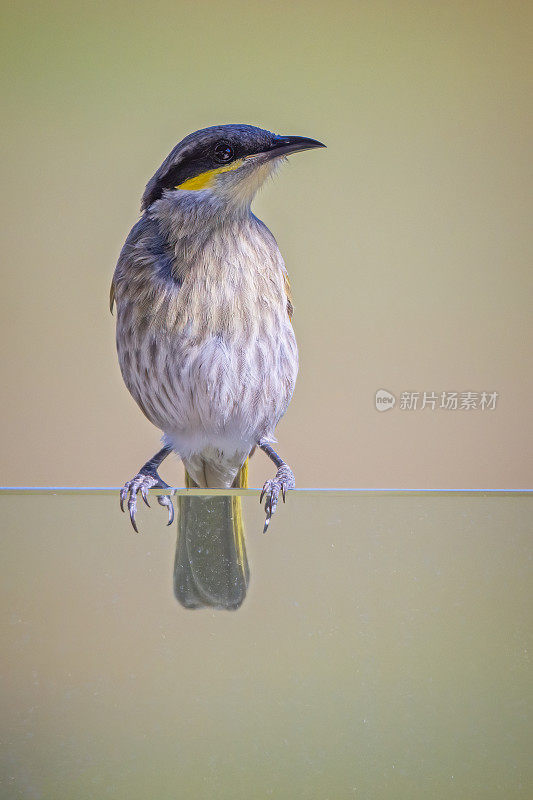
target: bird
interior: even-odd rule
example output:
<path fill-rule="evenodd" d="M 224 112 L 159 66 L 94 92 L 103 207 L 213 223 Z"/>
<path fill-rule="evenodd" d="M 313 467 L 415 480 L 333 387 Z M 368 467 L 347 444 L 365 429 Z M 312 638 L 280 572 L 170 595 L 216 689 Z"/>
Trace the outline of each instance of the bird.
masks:
<path fill-rule="evenodd" d="M 265 481 L 260 497 L 265 504 L 265 533 L 279 502 L 295 484 L 294 472 L 273 448 L 276 427 L 291 401 L 298 370 L 298 351 L 292 323 L 293 305 L 287 269 L 273 234 L 250 210 L 256 192 L 290 154 L 326 146 L 321 141 L 301 136 L 279 135 L 249 124 L 223 124 L 205 128 L 185 136 L 172 150 L 147 183 L 141 202 L 141 216 L 131 230 L 120 253 L 111 284 L 110 309 L 116 308 L 116 345 L 123 382 L 146 417 L 162 432 L 162 447 L 119 492 L 121 509 L 126 502 L 133 530 L 137 531 L 137 495 L 149 506 L 148 490 L 170 488 L 157 472 L 163 460 L 174 451 L 183 461 L 187 487 L 222 489 L 247 486 L 247 461 L 256 449 L 263 451 L 276 466 L 275 476 Z M 221 512 L 233 534 L 243 526 L 227 504 Z M 157 500 L 168 509 L 168 525 L 174 520 L 172 498 L 162 493 Z"/>

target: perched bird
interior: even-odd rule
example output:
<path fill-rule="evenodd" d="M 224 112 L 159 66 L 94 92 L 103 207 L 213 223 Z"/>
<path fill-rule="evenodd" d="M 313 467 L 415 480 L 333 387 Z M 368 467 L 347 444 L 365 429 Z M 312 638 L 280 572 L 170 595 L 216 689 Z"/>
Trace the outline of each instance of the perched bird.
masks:
<path fill-rule="evenodd" d="M 280 496 L 295 486 L 293 472 L 272 448 L 275 428 L 290 403 L 298 370 L 298 352 L 291 321 L 293 307 L 286 267 L 272 233 L 251 211 L 251 202 L 258 189 L 288 154 L 325 146 L 316 140 L 297 136 L 280 136 L 250 125 L 232 124 L 206 128 L 186 136 L 170 153 L 147 184 L 142 200 L 142 215 L 128 236 L 119 257 L 111 286 L 110 306 L 117 309 L 116 344 L 124 383 L 148 419 L 163 432 L 163 447 L 120 491 L 121 508 L 126 498 L 131 521 L 135 531 L 137 493 L 146 501 L 149 488 L 169 488 L 156 471 L 172 450 L 182 457 L 188 487 L 226 488 L 243 485 L 248 456 L 259 446 L 277 466 L 275 477 L 264 484 L 266 530 Z M 168 507 L 170 525 L 174 513 L 171 499 L 163 494 L 158 501 Z"/>

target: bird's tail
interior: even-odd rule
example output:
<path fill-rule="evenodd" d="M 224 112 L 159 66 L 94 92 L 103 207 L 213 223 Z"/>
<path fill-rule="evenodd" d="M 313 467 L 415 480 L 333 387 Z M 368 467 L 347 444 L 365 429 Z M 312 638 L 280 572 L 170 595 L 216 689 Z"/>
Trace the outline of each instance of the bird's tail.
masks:
<path fill-rule="evenodd" d="M 211 607 L 237 610 L 244 600 L 249 581 L 249 569 L 246 555 L 241 497 L 220 494 L 222 496 L 179 496 L 178 501 L 179 522 L 174 571 L 174 593 L 179 602 L 187 608 Z M 233 488 L 248 488 L 248 459 L 246 459 L 233 484 Z M 193 488 L 195 484 L 186 471 L 186 488 Z"/>

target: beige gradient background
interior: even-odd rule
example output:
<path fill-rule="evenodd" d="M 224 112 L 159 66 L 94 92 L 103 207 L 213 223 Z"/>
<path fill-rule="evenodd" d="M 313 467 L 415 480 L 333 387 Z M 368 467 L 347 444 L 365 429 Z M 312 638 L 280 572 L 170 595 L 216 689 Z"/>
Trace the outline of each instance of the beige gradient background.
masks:
<path fill-rule="evenodd" d="M 273 230 L 287 262 L 295 296 L 295 325 L 301 352 L 300 376 L 291 408 L 278 429 L 281 452 L 294 468 L 299 486 L 446 488 L 531 488 L 532 199 L 531 194 L 531 3 L 510 2 L 261 2 L 173 2 L 29 3 L 3 4 L 2 245 L 2 443 L 0 483 L 11 485 L 119 485 L 158 449 L 158 433 L 144 418 L 122 385 L 114 349 L 114 320 L 107 311 L 109 283 L 122 242 L 135 221 L 144 184 L 174 144 L 189 131 L 214 123 L 249 122 L 278 132 L 313 136 L 327 143 L 328 150 L 296 155 L 257 199 L 254 210 Z M 393 391 L 498 391 L 496 411 L 375 411 L 374 392 L 381 387 Z M 271 471 L 265 458 L 255 457 L 251 483 L 259 485 Z M 180 486 L 183 472 L 177 462 L 161 471 L 169 482 Z"/>

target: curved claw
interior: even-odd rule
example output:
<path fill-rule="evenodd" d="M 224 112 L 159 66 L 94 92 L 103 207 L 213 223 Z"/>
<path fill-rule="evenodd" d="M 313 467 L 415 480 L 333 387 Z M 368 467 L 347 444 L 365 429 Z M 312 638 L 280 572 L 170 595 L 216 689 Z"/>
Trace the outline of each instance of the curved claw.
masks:
<path fill-rule="evenodd" d="M 266 488 L 264 485 L 260 495 L 259 502 L 261 505 L 266 492 Z"/>
<path fill-rule="evenodd" d="M 174 508 L 173 503 L 171 499 L 168 500 L 170 500 L 169 505 L 169 519 L 167 523 L 167 526 L 173 525 L 172 524 L 174 520 Z"/>
<path fill-rule="evenodd" d="M 127 484 L 121 489 L 120 494 L 120 506 L 121 510 L 124 514 L 125 511 L 124 506 L 124 501 L 127 495 L 128 490 L 127 485 Z"/>
<path fill-rule="evenodd" d="M 268 510 L 267 512 L 270 519 L 275 512 L 277 507 L 278 495 L 278 490 L 275 489 L 270 496 L 268 506 Z"/>
<path fill-rule="evenodd" d="M 288 466 L 284 464 L 278 470 L 274 479 L 270 479 L 266 481 L 261 492 L 260 503 L 266 495 L 265 508 L 266 518 L 263 533 L 267 531 L 271 519 L 277 508 L 280 492 L 284 503 L 286 502 L 286 494 L 287 490 L 294 488 L 294 475 Z"/>
<path fill-rule="evenodd" d="M 261 501 L 266 494 L 265 509 L 266 516 L 263 533 L 266 533 L 271 519 L 276 509 L 280 488 L 276 481 L 268 480 L 263 487 L 261 495 Z"/>
<path fill-rule="evenodd" d="M 157 498 L 160 505 L 167 507 L 168 511 L 169 517 L 167 524 L 169 526 L 173 523 L 175 514 L 174 510 L 174 506 L 171 497 L 167 495 L 159 495 Z"/>
<path fill-rule="evenodd" d="M 126 482 L 119 494 L 120 504 L 120 508 L 124 513 L 126 499 L 132 526 L 137 533 L 139 532 L 136 522 L 137 500 L 137 495 L 140 494 L 146 506 L 150 507 L 148 496 L 148 491 L 155 486 L 159 488 L 168 488 L 166 483 L 163 482 L 155 470 L 148 470 L 148 463 L 134 478 Z M 169 514 L 169 525 L 174 520 L 174 509 L 170 501 Z M 169 503 L 164 502 L 163 504 L 169 506 Z"/>
<path fill-rule="evenodd" d="M 147 492 L 147 490 L 143 485 L 140 490 L 142 498 L 147 507 L 151 507 L 148 501 Z"/>
<path fill-rule="evenodd" d="M 139 533 L 135 518 L 136 510 L 136 494 L 133 494 L 128 501 L 128 507 L 131 523 L 136 533 Z"/>

